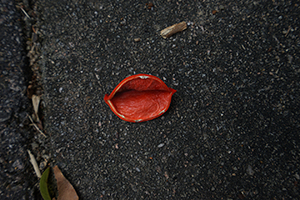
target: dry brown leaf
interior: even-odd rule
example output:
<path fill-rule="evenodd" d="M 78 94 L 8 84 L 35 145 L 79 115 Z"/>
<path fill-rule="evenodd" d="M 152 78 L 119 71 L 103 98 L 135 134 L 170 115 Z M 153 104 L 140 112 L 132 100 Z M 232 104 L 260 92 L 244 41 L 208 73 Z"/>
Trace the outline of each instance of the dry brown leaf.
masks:
<path fill-rule="evenodd" d="M 68 180 L 66 179 L 58 167 L 59 166 L 54 166 L 53 169 L 54 174 L 57 181 L 58 197 L 58 199 L 56 200 L 78 200 L 79 198 L 75 190 Z"/>
<path fill-rule="evenodd" d="M 32 95 L 32 102 L 34 110 L 35 117 L 37 122 L 38 122 L 40 121 L 38 115 L 38 111 L 40 100 L 40 96 L 34 95 Z"/>

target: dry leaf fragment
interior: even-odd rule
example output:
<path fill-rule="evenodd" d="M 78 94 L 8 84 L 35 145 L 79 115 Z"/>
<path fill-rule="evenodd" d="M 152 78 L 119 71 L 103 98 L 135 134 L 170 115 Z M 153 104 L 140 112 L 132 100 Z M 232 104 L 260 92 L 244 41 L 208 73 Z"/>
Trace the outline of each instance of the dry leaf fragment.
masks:
<path fill-rule="evenodd" d="M 53 169 L 54 174 L 57 181 L 58 197 L 58 199 L 56 200 L 78 200 L 79 198 L 75 190 L 68 180 L 66 179 L 58 167 L 59 166 L 54 166 Z"/>
<path fill-rule="evenodd" d="M 30 161 L 33 166 L 35 172 L 38 178 L 41 178 L 41 173 L 37 164 L 36 160 L 34 156 L 31 152 L 30 150 L 27 150 L 28 153 L 30 158 Z"/>
<path fill-rule="evenodd" d="M 184 22 L 181 22 L 177 24 L 175 24 L 166 28 L 162 30 L 161 29 L 160 35 L 165 39 L 169 37 L 178 32 L 180 32 L 186 29 L 187 27 L 187 26 L 186 22 L 182 21 Z"/>
<path fill-rule="evenodd" d="M 37 122 L 38 122 L 40 121 L 38 115 L 38 111 L 40 100 L 40 96 L 34 95 L 32 95 L 32 102 L 34 110 L 35 117 Z"/>

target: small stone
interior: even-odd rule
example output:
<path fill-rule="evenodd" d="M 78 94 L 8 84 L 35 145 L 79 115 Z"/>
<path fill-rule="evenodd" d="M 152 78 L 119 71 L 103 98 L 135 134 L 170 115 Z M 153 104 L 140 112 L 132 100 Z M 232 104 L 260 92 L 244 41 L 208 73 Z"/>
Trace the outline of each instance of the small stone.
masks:
<path fill-rule="evenodd" d="M 154 4 L 152 3 L 146 3 L 147 8 L 150 10 L 154 7 Z"/>
<path fill-rule="evenodd" d="M 34 150 L 40 146 L 35 142 L 34 142 L 30 144 L 32 145 L 31 146 L 33 150 Z"/>
<path fill-rule="evenodd" d="M 299 177 L 298 173 L 297 173 L 294 175 L 297 180 L 299 180 L 300 179 L 300 175 Z"/>
<path fill-rule="evenodd" d="M 160 148 L 164 146 L 164 143 L 162 143 L 158 145 L 158 148 Z"/>
<path fill-rule="evenodd" d="M 19 170 L 23 169 L 24 167 L 24 165 L 21 160 L 17 159 L 12 165 L 13 167 L 18 169 Z"/>
<path fill-rule="evenodd" d="M 255 172 L 254 171 L 250 165 L 249 164 L 246 170 L 246 171 L 249 175 L 253 176 Z"/>

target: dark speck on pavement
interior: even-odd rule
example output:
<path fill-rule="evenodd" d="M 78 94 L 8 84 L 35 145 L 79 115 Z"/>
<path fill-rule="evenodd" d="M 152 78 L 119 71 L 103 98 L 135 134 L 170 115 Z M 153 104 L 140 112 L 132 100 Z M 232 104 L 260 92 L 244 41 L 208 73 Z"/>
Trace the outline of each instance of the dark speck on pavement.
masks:
<path fill-rule="evenodd" d="M 83 1 L 39 0 L 38 5 L 42 24 L 40 28 L 43 37 L 42 48 L 42 64 L 44 88 L 45 116 L 45 130 L 50 140 L 44 144 L 47 151 L 51 152 L 52 164 L 58 164 L 62 171 L 73 185 L 82 199 L 294 199 L 299 198 L 300 154 L 299 147 L 300 109 L 299 105 L 300 37 L 299 3 L 292 1 L 222 1 L 218 0 L 196 1 L 153 1 L 153 6 L 149 9 L 145 2 L 128 0 L 110 1 Z M 177 90 L 168 111 L 162 117 L 143 123 L 128 123 L 115 116 L 103 100 L 104 95 L 111 92 L 116 85 L 127 76 L 138 73 L 147 73 L 157 76 L 166 82 L 168 86 Z M 185 20 L 188 25 L 187 30 L 176 34 L 165 40 L 159 34 L 160 30 Z"/>

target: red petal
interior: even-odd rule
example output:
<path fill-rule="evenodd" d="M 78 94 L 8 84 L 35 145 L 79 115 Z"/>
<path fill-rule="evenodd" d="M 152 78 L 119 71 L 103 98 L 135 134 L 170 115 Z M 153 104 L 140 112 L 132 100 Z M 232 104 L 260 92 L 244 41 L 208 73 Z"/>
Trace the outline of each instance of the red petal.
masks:
<path fill-rule="evenodd" d="M 177 90 L 167 87 L 163 81 L 157 77 L 151 75 L 143 74 L 138 74 L 126 78 L 122 81 L 117 86 L 110 95 L 106 94 L 104 98 L 105 102 L 109 105 L 111 109 L 117 116 L 126 121 L 131 122 L 138 122 L 147 121 L 156 118 L 160 116 L 167 111 L 170 105 L 172 96 Z"/>

